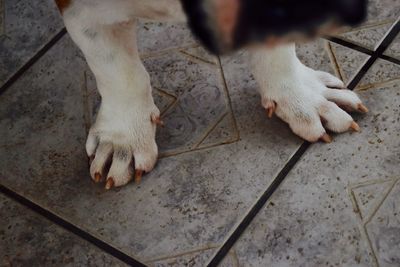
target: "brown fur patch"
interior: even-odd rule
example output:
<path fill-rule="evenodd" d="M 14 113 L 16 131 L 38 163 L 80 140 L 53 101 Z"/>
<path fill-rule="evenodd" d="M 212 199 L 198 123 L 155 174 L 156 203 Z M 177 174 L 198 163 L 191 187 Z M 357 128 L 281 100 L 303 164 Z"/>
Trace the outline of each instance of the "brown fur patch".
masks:
<path fill-rule="evenodd" d="M 61 13 L 63 13 L 64 10 L 70 6 L 71 2 L 71 0 L 55 0 L 56 3 Z"/>
<path fill-rule="evenodd" d="M 237 23 L 240 6 L 240 0 L 216 0 L 215 3 L 216 7 L 217 19 L 217 23 L 222 35 L 224 40 L 227 44 L 231 45 L 233 38 L 233 33 Z"/>

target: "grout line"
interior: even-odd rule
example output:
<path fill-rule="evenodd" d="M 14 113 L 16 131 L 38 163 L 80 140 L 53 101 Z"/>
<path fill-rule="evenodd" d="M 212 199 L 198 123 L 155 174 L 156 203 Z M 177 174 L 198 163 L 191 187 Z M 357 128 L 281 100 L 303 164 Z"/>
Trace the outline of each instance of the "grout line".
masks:
<path fill-rule="evenodd" d="M 305 153 L 312 144 L 306 141 L 305 141 L 284 166 L 266 190 L 257 201 L 236 228 L 219 249 L 206 266 L 211 267 L 218 266 L 229 252 L 230 250 L 239 239 L 254 219 L 281 184 L 289 173 Z M 367 60 L 359 71 L 350 82 L 348 86 L 349 90 L 354 90 L 358 83 L 364 76 L 373 64 L 382 54 L 391 43 L 399 32 L 400 30 L 400 19 L 396 21 L 396 22 L 378 45 L 378 48 L 373 53 L 369 59 Z"/>
<path fill-rule="evenodd" d="M 142 53 L 139 53 L 140 55 L 141 60 L 162 56 L 168 53 L 175 52 L 179 52 L 182 50 L 186 49 L 195 48 L 199 46 L 199 44 L 195 43 L 189 43 L 189 44 L 181 46 L 177 46 L 164 49 L 155 51 L 151 51 Z"/>
<path fill-rule="evenodd" d="M 346 40 L 339 37 L 333 36 L 325 36 L 323 38 L 329 41 L 340 45 L 357 51 L 371 56 L 375 54 L 377 50 L 374 51 L 368 48 L 363 47 L 359 45 Z M 399 64 L 400 66 L 400 59 L 395 58 L 387 55 L 382 54 L 386 50 L 387 46 L 385 46 L 383 51 L 377 56 L 380 58 L 395 64 Z M 382 40 L 386 38 L 384 36 L 380 43 L 377 44 L 377 49 L 379 48 L 382 43 Z M 393 25 L 392 28 L 388 30 L 389 33 L 393 29 Z M 399 22 L 398 21 L 393 24 L 394 25 Z"/>
<path fill-rule="evenodd" d="M 213 266 L 217 266 L 224 258 L 228 254 L 230 250 L 236 242 L 244 232 L 265 204 L 280 185 L 291 170 L 300 159 L 312 143 L 307 142 L 303 142 L 300 147 L 289 160 L 281 170 L 266 190 L 257 201 L 239 224 L 229 237 L 219 249 L 207 266 L 209 267 Z"/>
<path fill-rule="evenodd" d="M 400 65 L 400 59 L 394 58 L 387 55 L 382 54 L 381 56 L 380 54 L 380 58 L 384 60 L 388 61 L 392 63 Z"/>
<path fill-rule="evenodd" d="M 4 194 L 4 195 L 30 209 L 34 212 L 44 217 L 53 223 L 70 232 L 74 234 L 80 238 L 88 242 L 121 261 L 131 266 L 147 266 L 129 256 L 120 250 L 97 238 L 84 230 L 65 220 L 48 210 L 43 208 L 37 204 L 22 196 L 8 188 L 0 184 L 0 192 Z"/>
<path fill-rule="evenodd" d="M 118 259 L 127 264 L 133 266 L 147 266 L 143 264 L 103 241 L 58 216 L 50 211 L 45 209 L 26 198 L 0 184 L 0 192 L 10 198 L 44 217 L 53 223 L 72 233 Z M 32 57 L 15 73 L 0 87 L 0 95 L 5 92 L 27 71 L 51 49 L 58 41 L 62 39 L 67 32 L 65 27 L 63 28 L 45 45 Z"/>
<path fill-rule="evenodd" d="M 334 50 L 330 42 L 326 42 L 326 49 L 328 53 L 328 55 L 330 59 L 334 66 L 336 76 L 337 75 L 343 82 L 345 76 L 343 72 L 342 74 L 342 69 L 341 69 L 337 59 L 336 54 L 333 50 Z"/>
<path fill-rule="evenodd" d="M 213 67 L 217 67 L 217 63 L 216 61 L 214 62 L 204 59 L 198 56 L 197 56 L 185 51 L 184 49 L 178 51 L 185 56 L 190 60 L 195 62 L 196 63 L 208 64 L 212 66 Z"/>
<path fill-rule="evenodd" d="M 399 181 L 399 179 L 398 179 L 394 181 L 391 186 L 384 195 L 384 196 L 379 203 L 375 208 L 374 212 L 369 216 L 368 217 L 365 222 L 363 221 L 364 222 L 362 226 L 364 233 L 367 239 L 368 244 L 370 248 L 370 252 L 372 255 L 373 260 L 375 264 L 375 265 L 379 267 L 379 262 L 376 256 L 377 252 L 376 253 L 374 247 L 372 244 L 367 227 L 367 226 L 372 220 L 387 198 L 393 190 L 393 189 Z"/>
<path fill-rule="evenodd" d="M 357 91 L 366 91 L 372 88 L 381 87 L 387 85 L 392 84 L 396 82 L 400 81 L 400 78 L 398 77 L 384 81 L 372 83 L 360 86 L 357 89 Z"/>
<path fill-rule="evenodd" d="M 207 266 L 217 266 L 229 252 L 233 246 L 267 202 L 293 168 L 312 144 L 308 142 L 304 142 L 278 174 L 267 189 L 254 205 L 238 226 L 219 249 Z M 92 235 L 58 216 L 50 211 L 45 209 L 2 185 L 0 185 L 0 190 L 3 194 L 27 207 L 63 228 L 96 246 L 111 255 L 132 266 L 146 266 L 123 252 Z M 368 51 L 367 54 L 371 54 L 370 58 L 364 65 L 349 84 L 349 89 L 354 89 L 355 87 L 375 61 L 379 58 L 394 39 L 400 30 L 400 21 L 398 20 L 386 35 L 373 53 L 369 50 L 334 37 L 329 37 L 328 40 L 346 43 L 346 46 L 358 50 Z M 28 70 L 49 50 L 66 34 L 66 29 L 64 28 L 56 35 L 26 63 L 0 88 L 0 95 L 6 91 L 10 86 Z"/>
<path fill-rule="evenodd" d="M 396 21 L 396 22 L 381 41 L 378 46 L 378 47 L 370 57 L 364 64 L 361 68 L 359 72 L 357 73 L 349 84 L 349 88 L 354 89 L 358 83 L 359 83 L 366 73 L 380 56 L 384 53 L 387 48 L 392 42 L 400 31 L 400 19 Z"/>
<path fill-rule="evenodd" d="M 219 248 L 217 244 L 208 244 L 201 247 L 191 250 L 185 251 L 178 253 L 164 256 L 160 256 L 156 258 L 152 258 L 145 260 L 145 262 L 154 263 L 154 262 L 166 260 L 173 259 L 180 257 L 197 253 L 204 252 L 210 250 Z"/>
<path fill-rule="evenodd" d="M 0 95 L 2 94 L 12 85 L 28 70 L 48 51 L 63 37 L 66 33 L 67 32 L 65 28 L 63 28 L 44 46 L 32 57 L 15 73 L 0 87 Z"/>
<path fill-rule="evenodd" d="M 345 40 L 334 36 L 326 36 L 322 38 L 332 42 L 357 51 L 368 55 L 371 55 L 375 52 L 369 49 Z"/>
<path fill-rule="evenodd" d="M 395 19 L 388 19 L 378 22 L 368 23 L 364 25 L 355 28 L 351 28 L 351 26 L 349 29 L 339 33 L 339 34 L 343 34 L 352 33 L 364 30 L 373 29 L 375 29 L 389 24 L 393 24 L 395 21 Z"/>
<path fill-rule="evenodd" d="M 240 133 L 236 118 L 233 109 L 232 101 L 228 88 L 227 82 L 225 77 L 225 73 L 223 68 L 221 59 L 219 56 L 217 57 L 220 73 L 221 77 L 223 82 L 225 95 L 227 99 L 228 104 L 231 117 L 232 117 L 233 125 L 235 129 L 235 133 L 237 137 L 236 140 L 238 141 L 240 138 Z"/>
<path fill-rule="evenodd" d="M 229 116 L 229 112 L 227 111 L 219 117 L 213 125 L 207 129 L 204 135 L 200 137 L 198 142 L 194 144 L 193 148 L 195 149 L 199 148 L 199 147 L 207 138 L 217 127 L 224 119 L 228 114 Z"/>
<path fill-rule="evenodd" d="M 379 202 L 374 208 L 374 210 L 366 219 L 365 217 L 364 227 L 366 227 L 372 220 L 375 216 L 377 212 L 378 212 L 382 205 L 385 201 L 393 189 L 399 181 L 399 179 L 395 180 L 394 180 L 390 187 L 383 195 L 383 197 Z"/>
<path fill-rule="evenodd" d="M 353 208 L 355 213 L 358 214 L 358 227 L 360 232 L 361 238 L 366 240 L 367 244 L 368 244 L 366 249 L 368 254 L 372 257 L 372 261 L 374 262 L 374 267 L 378 267 L 378 263 L 370 241 L 370 239 L 366 230 L 363 223 L 363 218 L 353 189 L 355 189 L 354 188 L 347 187 L 348 194 L 349 192 L 349 197 L 352 203 Z"/>

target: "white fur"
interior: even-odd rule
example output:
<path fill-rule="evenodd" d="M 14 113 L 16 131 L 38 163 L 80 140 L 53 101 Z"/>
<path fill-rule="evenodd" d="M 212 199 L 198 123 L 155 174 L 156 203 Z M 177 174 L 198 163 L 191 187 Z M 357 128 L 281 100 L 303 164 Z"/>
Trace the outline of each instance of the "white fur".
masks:
<path fill-rule="evenodd" d="M 153 101 L 149 76 L 140 60 L 136 43 L 136 17 L 164 20 L 175 18 L 184 22 L 184 15 L 177 0 L 164 0 L 164 5 L 159 6 L 159 1 L 150 0 L 142 1 L 117 0 L 113 1 L 101 0 L 75 0 L 73 5 L 64 11 L 64 21 L 71 37 L 81 49 L 85 56 L 88 63 L 96 78 L 98 89 L 102 97 L 102 101 L 95 124 L 91 127 L 86 146 L 88 156 L 95 156 L 90 169 L 93 180 L 97 172 L 104 178 L 112 177 L 116 186 L 124 185 L 132 179 L 133 169 L 130 165 L 133 155 L 136 170 L 151 171 L 155 164 L 158 152 L 155 137 L 156 126 L 151 119 L 159 116 L 159 111 Z M 112 164 L 109 172 L 105 173 L 105 166 L 112 156 Z"/>
<path fill-rule="evenodd" d="M 159 116 L 159 111 L 153 101 L 149 76 L 141 62 L 137 50 L 135 28 L 137 18 L 166 21 L 164 20 L 186 21 L 178 0 L 74 0 L 72 6 L 64 11 L 65 24 L 72 38 L 82 50 L 96 78 L 98 89 L 102 97 L 102 103 L 95 123 L 90 130 L 86 146 L 88 155 L 95 156 L 90 169 L 91 175 L 94 179 L 96 173 L 101 174 L 103 179 L 113 177 L 116 186 L 124 185 L 131 180 L 133 172 L 130 162 L 134 157 L 135 169 L 148 172 L 153 168 L 157 158 L 157 146 L 155 142 L 156 125 L 150 119 Z M 341 132 L 347 130 L 353 120 L 348 114 L 336 106 L 332 101 L 340 102 L 354 108 L 361 102 L 352 91 L 328 89 L 327 86 L 342 88 L 344 83 L 331 75 L 310 69 L 300 63 L 295 54 L 294 45 L 289 45 L 271 50 L 259 49 L 253 51 L 251 61 L 254 74 L 260 85 L 260 91 L 264 108 L 277 105 L 276 114 L 288 123 L 295 133 L 310 141 L 317 141 L 325 132 L 320 116 L 327 120 L 326 127 L 334 131 Z M 105 170 L 105 165 L 112 157 L 112 166 L 107 174 Z"/>
<path fill-rule="evenodd" d="M 276 107 L 276 115 L 288 123 L 293 131 L 298 135 L 307 140 L 313 142 L 318 141 L 326 132 L 324 126 L 328 129 L 335 132 L 343 132 L 349 129 L 353 121 L 350 115 L 337 106 L 336 103 L 350 108 L 356 110 L 361 101 L 355 93 L 349 90 L 343 89 L 333 89 L 328 87 L 340 88 L 344 87 L 344 83 L 332 75 L 324 72 L 312 70 L 301 63 L 296 56 L 294 44 L 276 47 L 270 50 L 266 49 L 259 49 L 252 51 L 250 62 L 254 75 L 259 84 L 259 88 L 262 99 L 262 105 L 266 108 Z"/>

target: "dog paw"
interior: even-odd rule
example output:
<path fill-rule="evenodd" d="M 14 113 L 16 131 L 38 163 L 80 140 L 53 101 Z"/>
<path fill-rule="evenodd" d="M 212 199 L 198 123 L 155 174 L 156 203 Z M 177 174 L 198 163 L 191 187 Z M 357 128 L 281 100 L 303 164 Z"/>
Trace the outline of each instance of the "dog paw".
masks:
<path fill-rule="evenodd" d="M 139 183 L 144 172 L 148 172 L 152 170 L 156 162 L 158 154 L 158 149 L 155 140 L 156 125 L 162 124 L 159 111 L 154 104 L 141 106 L 133 104 L 129 106 L 108 108 L 101 106 L 95 123 L 90 129 L 86 145 L 87 153 L 90 159 L 90 173 L 92 178 L 96 183 L 105 182 L 105 188 L 108 189 L 125 185 L 134 178 L 135 182 Z"/>
<path fill-rule="evenodd" d="M 270 82 L 261 88 L 262 105 L 266 110 L 268 118 L 275 114 L 284 121 L 288 123 L 293 132 L 307 141 L 314 142 L 320 140 L 331 143 L 332 139 L 327 130 L 338 133 L 340 133 L 350 130 L 359 131 L 360 127 L 347 112 L 357 111 L 364 113 L 368 111 L 355 92 L 346 89 L 343 81 L 328 73 L 314 70 L 300 64 L 294 73 L 291 73 L 289 77 L 268 77 Z"/>

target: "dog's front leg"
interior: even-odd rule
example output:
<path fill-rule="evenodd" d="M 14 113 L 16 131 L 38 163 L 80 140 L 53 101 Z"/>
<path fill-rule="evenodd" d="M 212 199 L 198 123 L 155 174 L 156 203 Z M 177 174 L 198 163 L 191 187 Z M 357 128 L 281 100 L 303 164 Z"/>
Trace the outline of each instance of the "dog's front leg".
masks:
<path fill-rule="evenodd" d="M 344 88 L 345 86 L 342 81 L 330 74 L 323 72 L 311 69 L 302 64 L 296 56 L 295 49 L 295 44 L 281 46 L 273 49 L 259 48 L 251 51 L 250 63 L 255 77 L 258 82 L 262 100 L 262 104 L 270 117 L 274 113 L 283 120 L 288 123 L 294 133 L 311 142 L 317 141 L 321 139 L 326 142 L 331 142 L 331 137 L 326 133 L 326 129 L 331 131 L 340 133 L 351 129 L 358 131 L 359 127 L 352 118 L 346 111 L 353 111 L 366 112 L 367 110 L 357 95 L 353 92 Z"/>
<path fill-rule="evenodd" d="M 65 24 L 71 36 L 83 52 L 91 69 L 96 77 L 97 84 L 102 100 L 95 124 L 91 127 L 86 146 L 88 155 L 93 158 L 90 169 L 91 177 L 97 182 L 106 180 L 106 189 L 116 186 L 121 186 L 129 182 L 132 178 L 139 179 L 144 171 L 149 172 L 154 166 L 157 159 L 157 146 L 155 140 L 156 125 L 159 121 L 159 111 L 153 101 L 149 76 L 140 60 L 136 43 L 134 19 L 121 22 L 102 24 L 90 19 L 90 13 L 85 14 L 85 10 L 72 9 L 64 15 Z M 112 161 L 109 171 L 105 170 L 106 163 Z"/>

